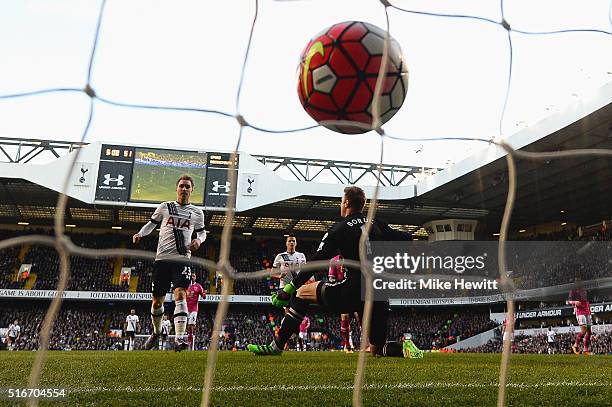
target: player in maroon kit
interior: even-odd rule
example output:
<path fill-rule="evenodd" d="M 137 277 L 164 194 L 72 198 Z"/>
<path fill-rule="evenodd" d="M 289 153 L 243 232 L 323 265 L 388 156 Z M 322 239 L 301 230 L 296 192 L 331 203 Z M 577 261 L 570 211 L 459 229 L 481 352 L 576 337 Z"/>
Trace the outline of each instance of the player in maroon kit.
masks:
<path fill-rule="evenodd" d="M 308 330 L 310 326 L 310 320 L 308 316 L 306 315 L 300 325 L 299 330 L 298 343 L 297 350 L 300 351 L 306 351 L 306 345 L 308 337 Z"/>
<path fill-rule="evenodd" d="M 579 348 L 581 340 L 583 343 L 583 348 L 582 355 L 590 355 L 590 344 L 592 320 L 590 307 L 590 303 L 588 300 L 586 290 L 583 289 L 571 290 L 569 294 L 569 299 L 566 303 L 574 306 L 574 312 L 576 316 L 578 324 L 581 328 L 581 332 L 576 337 L 575 345 L 572 345 L 572 349 L 575 354 L 580 354 Z"/>
<path fill-rule="evenodd" d="M 189 350 L 195 350 L 195 330 L 197 318 L 199 298 L 206 299 L 206 292 L 203 288 L 197 281 L 197 277 L 196 273 L 192 271 L 191 276 L 191 281 L 190 285 L 187 289 L 187 296 L 188 320 L 187 324 L 188 340 Z"/>
<path fill-rule="evenodd" d="M 340 314 L 340 328 L 342 340 L 341 344 L 342 348 L 345 352 L 352 352 L 352 347 L 350 323 L 350 314 L 346 313 Z M 342 265 L 338 264 L 331 264 L 342 259 L 341 255 L 338 255 L 331 259 L 330 265 L 328 272 L 328 279 L 330 283 L 338 283 L 344 280 L 344 271 Z"/>

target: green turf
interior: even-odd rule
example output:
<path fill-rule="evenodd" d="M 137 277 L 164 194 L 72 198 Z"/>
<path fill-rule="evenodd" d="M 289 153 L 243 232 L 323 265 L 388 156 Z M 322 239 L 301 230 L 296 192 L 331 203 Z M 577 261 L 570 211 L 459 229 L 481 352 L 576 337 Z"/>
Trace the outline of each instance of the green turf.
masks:
<path fill-rule="evenodd" d="M 50 352 L 42 378 L 41 387 L 63 387 L 74 390 L 61 405 L 169 405 L 199 406 L 207 352 L 133 352 Z M 243 352 L 220 352 L 216 373 L 212 405 L 235 406 L 297 406 L 350 405 L 357 354 L 318 352 L 285 352 L 281 357 L 259 357 Z M 364 406 L 422 405 L 471 406 L 492 405 L 496 404 L 499 355 L 483 354 L 426 354 L 424 359 L 376 358 L 368 357 Z M 612 356 L 540 355 L 514 355 L 512 359 L 508 392 L 508 405 L 586 405 L 603 406 L 612 404 Z M 1 352 L 0 357 L 0 388 L 25 387 L 35 352 Z M 41 405 L 60 405 L 56 401 Z"/>

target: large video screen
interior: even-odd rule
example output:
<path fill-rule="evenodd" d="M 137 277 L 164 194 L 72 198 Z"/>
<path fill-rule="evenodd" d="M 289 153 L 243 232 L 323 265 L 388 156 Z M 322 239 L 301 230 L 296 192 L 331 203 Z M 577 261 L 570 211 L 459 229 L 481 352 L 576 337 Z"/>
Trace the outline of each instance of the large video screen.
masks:
<path fill-rule="evenodd" d="M 124 202 L 128 201 L 130 184 L 134 154 L 134 147 L 113 145 L 106 145 L 102 145 L 99 167 L 95 199 L 101 201 L 120 202 Z M 83 177 L 85 173 L 82 168 Z"/>
<path fill-rule="evenodd" d="M 152 202 L 157 203 L 176 199 L 176 181 L 181 175 L 186 174 L 191 176 L 195 182 L 194 190 L 191 197 L 191 204 L 203 204 L 204 190 L 204 180 L 206 175 L 207 153 L 155 149 L 137 148 L 134 157 L 134 164 L 131 182 L 130 200 L 140 202 Z"/>

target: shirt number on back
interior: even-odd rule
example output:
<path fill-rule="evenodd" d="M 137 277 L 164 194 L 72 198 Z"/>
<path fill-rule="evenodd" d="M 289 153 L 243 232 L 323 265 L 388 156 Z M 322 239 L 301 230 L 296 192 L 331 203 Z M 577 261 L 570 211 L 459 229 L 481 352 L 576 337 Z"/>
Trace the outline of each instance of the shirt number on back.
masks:
<path fill-rule="evenodd" d="M 185 278 L 190 279 L 191 277 L 191 267 L 189 266 L 184 266 L 184 268 L 181 274 L 185 276 Z"/>

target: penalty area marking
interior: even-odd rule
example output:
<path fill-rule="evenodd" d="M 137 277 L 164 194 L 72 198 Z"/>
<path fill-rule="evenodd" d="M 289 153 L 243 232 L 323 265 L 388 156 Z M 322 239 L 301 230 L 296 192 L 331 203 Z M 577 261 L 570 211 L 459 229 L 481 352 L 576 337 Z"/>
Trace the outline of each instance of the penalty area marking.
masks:
<path fill-rule="evenodd" d="M 278 385 L 256 386 L 213 386 L 213 392 L 273 392 L 308 391 L 346 391 L 353 390 L 353 385 Z M 470 388 L 485 388 L 498 387 L 498 383 L 459 383 L 437 382 L 417 382 L 415 383 L 373 384 L 364 385 L 364 390 L 422 389 Z M 127 386 L 123 387 L 93 387 L 85 389 L 67 389 L 68 392 L 81 393 L 116 392 L 124 393 L 173 392 L 201 392 L 203 387 L 189 386 L 183 387 L 179 386 L 173 387 L 138 387 Z M 612 382 L 590 382 L 562 381 L 560 382 L 526 383 L 508 383 L 506 387 L 514 389 L 530 389 L 564 387 L 612 387 Z"/>

